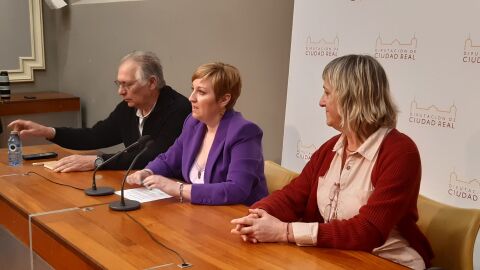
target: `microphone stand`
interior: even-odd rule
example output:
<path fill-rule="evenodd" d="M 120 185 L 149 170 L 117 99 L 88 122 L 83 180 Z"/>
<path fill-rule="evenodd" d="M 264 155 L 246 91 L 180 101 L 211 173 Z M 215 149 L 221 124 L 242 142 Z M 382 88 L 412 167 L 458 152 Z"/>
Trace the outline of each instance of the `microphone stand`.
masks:
<path fill-rule="evenodd" d="M 140 139 L 123 150 L 118 152 L 114 155 L 105 161 L 94 169 L 92 183 L 92 187 L 84 190 L 85 194 L 91 196 L 101 196 L 110 195 L 114 193 L 114 189 L 110 187 L 97 187 L 96 182 L 96 172 L 103 166 L 119 156 L 123 153 L 140 144 L 142 144 L 146 141 L 151 139 L 149 135 L 145 135 L 140 138 Z"/>
<path fill-rule="evenodd" d="M 153 141 L 148 141 L 142 151 L 137 154 L 130 165 L 124 177 L 122 182 L 121 193 L 121 200 L 119 201 L 113 202 L 109 204 L 109 208 L 116 211 L 129 211 L 139 209 L 141 205 L 139 201 L 125 199 L 124 194 L 124 186 L 128 175 L 134 165 L 139 157 L 153 144 Z"/>
<path fill-rule="evenodd" d="M 114 193 L 114 189 L 112 187 L 108 187 L 104 186 L 102 187 L 97 187 L 96 184 L 96 172 L 97 172 L 99 168 L 101 168 L 103 164 L 107 164 L 105 162 L 95 168 L 93 174 L 92 187 L 84 190 L 85 194 L 91 196 L 101 196 L 110 195 Z M 115 156 L 115 155 L 110 158 L 106 160 L 108 161 L 112 159 L 112 158 L 117 156 Z M 126 150 L 124 150 L 116 154 L 118 154 L 122 153 Z"/>

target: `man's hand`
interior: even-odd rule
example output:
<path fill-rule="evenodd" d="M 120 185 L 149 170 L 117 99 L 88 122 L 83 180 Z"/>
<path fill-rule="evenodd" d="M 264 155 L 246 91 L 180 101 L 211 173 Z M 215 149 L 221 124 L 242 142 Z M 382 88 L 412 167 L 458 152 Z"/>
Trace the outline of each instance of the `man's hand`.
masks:
<path fill-rule="evenodd" d="M 12 122 L 8 125 L 8 128 L 12 128 L 13 130 L 18 131 L 20 136 L 22 139 L 26 137 L 42 137 L 48 139 L 53 139 L 55 135 L 55 129 L 53 128 L 44 126 L 39 124 L 35 122 L 23 120 L 19 119 Z"/>
<path fill-rule="evenodd" d="M 52 168 L 55 172 L 67 172 L 82 171 L 86 171 L 93 170 L 95 166 L 94 167 L 94 162 L 97 157 L 96 155 L 72 155 L 63 158 L 58 161 Z"/>

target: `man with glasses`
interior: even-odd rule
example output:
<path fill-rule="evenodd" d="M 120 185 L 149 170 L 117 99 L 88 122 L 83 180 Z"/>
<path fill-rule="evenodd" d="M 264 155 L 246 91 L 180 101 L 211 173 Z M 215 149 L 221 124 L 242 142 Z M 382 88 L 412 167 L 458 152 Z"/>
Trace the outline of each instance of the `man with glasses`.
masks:
<path fill-rule="evenodd" d="M 90 150 L 108 147 L 122 143 L 127 147 L 144 135 L 150 135 L 155 142 L 136 162 L 134 169 L 143 168 L 151 160 L 170 147 L 181 132 L 184 120 L 191 111 L 191 105 L 187 98 L 166 85 L 161 64 L 157 56 L 151 52 L 135 51 L 122 58 L 118 69 L 117 78 L 114 82 L 118 88 L 118 93 L 123 99 L 106 119 L 98 122 L 90 128 L 47 127 L 31 121 L 16 120 L 9 124 L 9 127 L 20 132 L 21 137 L 33 136 L 38 137 L 43 137 L 63 147 L 78 150 Z M 114 154 L 102 154 L 100 155 L 73 155 L 60 159 L 53 167 L 54 171 L 59 172 L 85 171 L 92 170 Z M 102 168 L 108 169 L 126 169 L 142 147 L 137 147 L 130 151 L 123 153 L 115 160 Z"/>

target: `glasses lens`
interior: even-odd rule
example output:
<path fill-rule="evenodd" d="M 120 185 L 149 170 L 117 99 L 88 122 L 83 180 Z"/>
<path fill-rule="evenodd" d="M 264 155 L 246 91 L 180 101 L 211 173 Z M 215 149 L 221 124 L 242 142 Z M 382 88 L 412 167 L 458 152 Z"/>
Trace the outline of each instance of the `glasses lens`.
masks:
<path fill-rule="evenodd" d="M 132 81 L 128 82 L 121 81 L 115 80 L 114 82 L 117 87 L 119 88 L 121 87 L 125 89 L 126 90 L 128 90 L 134 86 L 137 81 L 137 80 Z"/>

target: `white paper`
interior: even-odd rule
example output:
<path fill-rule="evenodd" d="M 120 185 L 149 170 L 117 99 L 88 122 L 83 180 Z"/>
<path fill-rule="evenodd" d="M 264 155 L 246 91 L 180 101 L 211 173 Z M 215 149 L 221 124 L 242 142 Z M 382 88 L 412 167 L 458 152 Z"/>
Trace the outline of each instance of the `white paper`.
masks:
<path fill-rule="evenodd" d="M 46 4 L 48 5 L 50 9 L 59 9 L 67 5 L 65 1 L 61 0 L 45 0 Z"/>
<path fill-rule="evenodd" d="M 56 161 L 51 161 L 43 162 L 43 166 L 46 168 L 49 168 L 47 169 L 53 170 L 53 169 L 56 165 L 58 161 L 58 160 L 54 160 Z M 33 163 L 32 164 L 33 166 Z"/>
<path fill-rule="evenodd" d="M 77 5 L 94 4 L 114 3 L 121 2 L 125 2 L 140 1 L 144 1 L 142 0 L 80 0 L 71 4 L 73 6 Z"/>
<path fill-rule="evenodd" d="M 124 190 L 124 195 L 126 199 L 133 200 L 137 201 L 141 203 L 157 200 L 173 197 L 169 195 L 158 189 L 152 189 L 150 190 L 144 187 L 139 187 L 141 188 L 137 188 Z M 120 195 L 121 195 L 121 191 L 116 191 L 115 194 Z"/>

